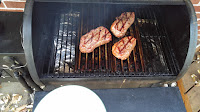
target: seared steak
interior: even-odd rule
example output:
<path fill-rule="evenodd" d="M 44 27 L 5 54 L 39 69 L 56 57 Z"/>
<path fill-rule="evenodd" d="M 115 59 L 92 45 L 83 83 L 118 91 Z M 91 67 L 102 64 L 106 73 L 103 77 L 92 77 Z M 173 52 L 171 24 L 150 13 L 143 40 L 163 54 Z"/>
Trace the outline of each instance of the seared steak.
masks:
<path fill-rule="evenodd" d="M 130 36 L 126 37 L 125 37 L 121 39 L 121 40 L 115 43 L 112 47 L 112 54 L 117 58 L 123 60 L 127 59 L 131 53 L 134 48 L 136 44 L 136 39 L 134 37 Z"/>
<path fill-rule="evenodd" d="M 112 36 L 110 32 L 109 33 L 108 29 L 102 26 L 101 26 L 97 28 L 92 30 L 86 34 L 81 37 L 80 42 L 79 48 L 82 53 L 88 53 L 92 52 L 95 48 L 107 43 L 110 43 L 108 42 L 112 41 Z"/>
<path fill-rule="evenodd" d="M 135 13 L 133 12 L 126 12 L 122 13 L 119 17 L 118 16 L 111 26 L 111 31 L 115 36 L 119 38 L 124 36 L 129 27 L 132 25 L 135 19 Z"/>

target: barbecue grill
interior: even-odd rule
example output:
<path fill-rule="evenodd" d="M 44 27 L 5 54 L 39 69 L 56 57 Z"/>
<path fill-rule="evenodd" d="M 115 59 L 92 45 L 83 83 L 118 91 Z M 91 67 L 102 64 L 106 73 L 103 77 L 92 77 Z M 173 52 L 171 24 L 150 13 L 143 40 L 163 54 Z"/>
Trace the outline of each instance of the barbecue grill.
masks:
<path fill-rule="evenodd" d="M 67 84 L 77 84 L 93 88 L 149 87 L 162 83 L 167 83 L 179 80 L 184 74 L 191 63 L 194 55 L 197 42 L 197 27 L 196 16 L 192 5 L 189 0 L 144 0 L 140 1 L 132 0 L 122 0 L 86 1 L 77 0 L 73 1 L 69 0 L 29 0 L 26 4 L 24 15 L 23 32 L 23 42 L 28 68 L 31 76 L 36 83 L 41 86 L 46 85 L 50 85 L 56 87 Z M 95 49 L 92 53 L 81 53 L 79 50 L 79 43 L 81 36 L 94 29 L 100 26 L 103 26 L 109 29 L 114 20 L 123 12 L 135 12 L 135 21 L 125 34 L 127 36 L 134 36 L 137 40 L 136 46 L 127 60 L 122 61 L 113 56 L 111 51 L 112 45 L 120 39 L 112 35 L 112 41 Z"/>

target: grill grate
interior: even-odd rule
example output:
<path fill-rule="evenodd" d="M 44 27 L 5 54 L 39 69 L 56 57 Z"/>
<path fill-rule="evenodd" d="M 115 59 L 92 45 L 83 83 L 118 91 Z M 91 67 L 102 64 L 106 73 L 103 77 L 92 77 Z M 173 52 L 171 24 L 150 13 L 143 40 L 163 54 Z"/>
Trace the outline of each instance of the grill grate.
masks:
<path fill-rule="evenodd" d="M 49 64 L 47 72 L 44 72 L 45 76 L 50 77 L 113 77 L 140 77 L 163 76 L 174 76 L 179 72 L 179 68 L 172 50 L 170 44 L 165 28 L 159 24 L 161 22 L 157 20 L 156 15 L 160 14 L 156 10 L 152 8 L 130 7 L 130 5 L 125 5 L 119 9 L 117 5 L 107 4 L 81 4 L 81 10 L 73 10 L 72 5 L 70 11 L 66 13 L 59 14 L 58 12 L 56 15 L 55 23 L 54 40 L 53 47 L 51 52 Z M 112 45 L 116 42 L 120 40 L 112 35 L 113 40 L 109 43 L 101 46 L 97 48 L 91 53 L 84 54 L 79 51 L 79 43 L 80 37 L 96 27 L 101 26 L 107 27 L 110 30 L 110 26 L 117 16 L 126 11 L 134 11 L 136 16 L 135 23 L 127 30 L 126 36 L 130 35 L 134 36 L 137 40 L 137 44 L 133 51 L 128 59 L 123 61 L 116 58 L 112 55 Z"/>

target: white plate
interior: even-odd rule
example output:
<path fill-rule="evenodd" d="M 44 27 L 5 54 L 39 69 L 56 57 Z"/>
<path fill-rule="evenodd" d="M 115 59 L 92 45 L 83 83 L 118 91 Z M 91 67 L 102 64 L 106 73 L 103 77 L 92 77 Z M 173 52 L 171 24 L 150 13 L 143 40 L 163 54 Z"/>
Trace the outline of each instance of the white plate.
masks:
<path fill-rule="evenodd" d="M 67 86 L 64 86 L 56 89 L 52 91 L 43 98 L 36 107 L 34 112 L 106 112 L 106 109 L 103 103 L 99 97 L 92 91 L 84 87 L 75 85 L 71 85 Z"/>

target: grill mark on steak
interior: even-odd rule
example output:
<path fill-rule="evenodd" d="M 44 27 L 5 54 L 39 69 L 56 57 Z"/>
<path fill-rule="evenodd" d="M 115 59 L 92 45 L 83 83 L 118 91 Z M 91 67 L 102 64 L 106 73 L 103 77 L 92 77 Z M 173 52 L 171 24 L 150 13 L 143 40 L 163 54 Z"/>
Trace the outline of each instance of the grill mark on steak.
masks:
<path fill-rule="evenodd" d="M 125 15 L 125 20 L 126 18 L 125 22 L 123 22 L 123 18 L 122 16 L 119 20 L 118 18 L 118 21 L 115 26 L 115 28 L 119 31 L 121 31 L 124 27 L 124 26 L 126 23 L 130 18 L 126 16 L 128 16 L 127 12 L 124 12 L 123 15 Z M 120 22 L 122 22 L 122 26 L 119 30 L 118 26 Z M 132 11 L 130 15 L 131 17 L 132 13 Z M 117 27 L 116 28 L 116 26 L 117 26 Z"/>
<path fill-rule="evenodd" d="M 118 49 L 120 53 L 118 54 L 121 54 L 121 51 L 125 49 L 129 42 L 130 44 L 133 37 L 129 36 L 128 35 L 128 40 L 124 45 L 124 40 L 122 38 L 121 42 L 122 40 L 124 46 L 122 46 L 124 47 L 120 49 L 120 46 L 117 45 L 120 43 L 119 41 L 116 46 L 119 46 L 114 49 L 114 50 Z M 135 37 L 133 41 L 137 40 L 135 39 Z"/>
<path fill-rule="evenodd" d="M 92 37 L 85 42 L 86 38 L 85 36 L 84 44 L 87 44 L 90 40 L 90 44 L 91 43 L 93 39 L 97 34 L 99 34 L 98 40 L 97 40 L 98 42 L 101 37 L 100 35 L 102 30 L 105 30 L 105 35 L 102 36 L 105 41 L 107 35 L 109 32 L 106 33 L 106 29 L 104 28 L 100 30 L 99 33 L 96 33 L 95 36 L 93 32 L 92 33 Z"/>
<path fill-rule="evenodd" d="M 97 41 L 99 41 L 100 35 L 100 34 L 102 30 L 100 30 L 99 33 L 99 37 Z"/>
<path fill-rule="evenodd" d="M 105 39 L 107 34 L 105 29 L 105 35 L 103 37 L 104 41 Z"/>
<path fill-rule="evenodd" d="M 92 30 L 81 37 L 80 42 L 79 48 L 82 53 L 88 53 L 92 52 L 95 48 L 107 43 L 111 41 L 112 40 L 112 36 L 108 29 L 102 26 L 101 26 L 97 28 Z"/>
<path fill-rule="evenodd" d="M 97 33 L 94 35 L 94 33 L 92 32 L 92 37 L 88 39 L 88 41 L 86 43 L 85 40 L 87 39 L 85 37 L 84 44 L 87 44 L 90 41 L 91 44 L 92 40 L 96 35 L 99 34 L 99 36 L 97 41 L 99 40 L 100 37 L 100 34 L 102 30 L 99 31 L 99 33 Z M 105 28 L 102 28 L 105 29 Z M 91 41 L 90 40 L 91 40 Z"/>
<path fill-rule="evenodd" d="M 104 41 L 106 38 L 107 34 L 109 34 L 109 32 L 104 35 Z M 92 46 L 97 43 L 94 43 L 91 45 Z M 90 48 L 92 47 L 88 47 Z M 99 38 L 98 39 L 99 41 Z"/>
<path fill-rule="evenodd" d="M 129 38 L 130 36 L 127 38 L 129 39 L 122 49 L 119 50 L 121 55 L 121 51 L 125 49 L 127 46 L 129 42 L 130 44 L 133 37 L 131 38 Z M 135 41 L 135 38 L 132 40 Z M 123 42 L 124 45 L 124 40 L 122 40 Z M 118 46 L 118 48 L 119 48 L 119 47 Z"/>
<path fill-rule="evenodd" d="M 123 60 L 127 59 L 130 55 L 136 44 L 136 39 L 132 36 L 127 36 L 129 37 L 125 37 L 123 38 L 119 41 L 115 43 L 112 47 L 112 52 L 115 57 L 119 59 Z"/>
<path fill-rule="evenodd" d="M 107 34 L 109 34 L 109 32 L 106 33 L 106 29 L 105 31 L 105 35 L 102 36 L 102 37 L 105 41 L 106 39 Z"/>
<path fill-rule="evenodd" d="M 114 35 L 119 38 L 124 36 L 129 27 L 132 25 L 135 19 L 135 13 L 133 12 L 125 12 L 123 13 L 118 17 L 116 19 L 112 24 L 110 30 L 111 28 L 111 30 L 113 34 Z"/>

